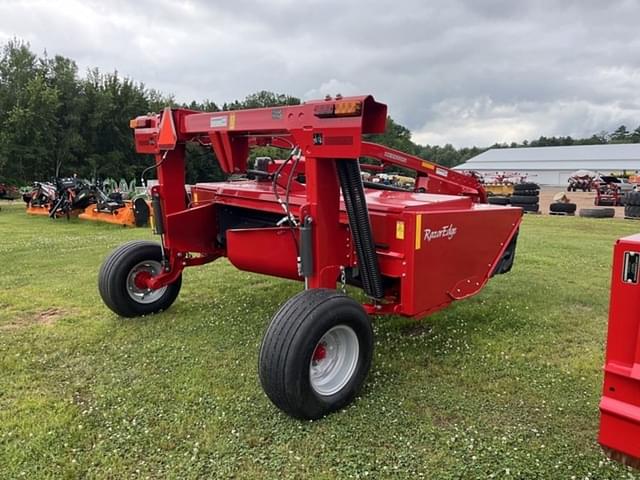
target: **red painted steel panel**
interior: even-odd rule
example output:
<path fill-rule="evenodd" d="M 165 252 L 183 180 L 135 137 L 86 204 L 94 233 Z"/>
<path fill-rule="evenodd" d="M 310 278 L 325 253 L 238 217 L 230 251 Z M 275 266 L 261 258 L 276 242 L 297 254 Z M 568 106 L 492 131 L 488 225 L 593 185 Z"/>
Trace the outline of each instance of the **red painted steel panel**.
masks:
<path fill-rule="evenodd" d="M 636 281 L 625 281 L 624 274 L 631 273 L 630 280 L 633 275 L 625 261 L 625 255 L 629 253 L 640 253 L 640 234 L 619 239 L 614 249 L 607 344 L 603 390 L 600 406 L 601 415 L 599 441 L 604 447 L 624 456 L 636 463 L 640 461 L 640 285 L 636 274 Z"/>
<path fill-rule="evenodd" d="M 296 241 L 290 228 L 286 227 L 277 227 L 275 228 L 264 228 L 227 230 L 226 234 L 227 242 L 227 256 L 232 264 L 241 270 L 287 278 L 300 280 L 297 267 L 297 258 Z"/>
<path fill-rule="evenodd" d="M 411 233 L 406 240 L 406 276 L 402 280 L 401 313 L 405 315 L 414 316 L 425 314 L 445 307 L 454 300 L 464 298 L 477 292 L 484 286 L 502 253 L 521 221 L 522 211 L 513 207 L 486 208 L 482 205 L 474 204 L 472 208 L 443 211 L 428 211 L 424 213 L 408 213 L 406 217 Z"/>
<path fill-rule="evenodd" d="M 165 228 L 167 232 L 171 232 L 171 248 L 178 252 L 196 252 L 206 254 L 218 253 L 220 249 L 216 248 L 215 241 L 217 232 L 216 227 L 215 208 L 215 204 L 205 204 L 199 206 L 166 215 Z"/>

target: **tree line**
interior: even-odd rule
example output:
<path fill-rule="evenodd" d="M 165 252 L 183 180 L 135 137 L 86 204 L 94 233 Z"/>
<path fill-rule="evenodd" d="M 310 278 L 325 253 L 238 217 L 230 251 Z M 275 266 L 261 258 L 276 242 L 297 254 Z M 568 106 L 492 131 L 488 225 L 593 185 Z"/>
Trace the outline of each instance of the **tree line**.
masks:
<path fill-rule="evenodd" d="M 22 184 L 57 176 L 77 175 L 86 178 L 138 178 L 142 171 L 153 162 L 152 158 L 135 153 L 129 120 L 142 113 L 157 111 L 168 105 L 202 111 L 215 111 L 299 104 L 301 100 L 291 95 L 262 91 L 249 95 L 245 99 L 219 105 L 210 100 L 180 104 L 172 97 L 114 72 L 104 73 L 92 68 L 82 77 L 74 60 L 59 55 L 35 54 L 27 43 L 18 39 L 13 39 L 2 45 L 0 56 L 0 182 Z M 371 136 L 372 140 L 447 166 L 455 166 L 488 149 L 476 147 L 455 149 L 452 145 L 419 145 L 412 141 L 410 131 L 389 117 L 385 134 Z M 491 145 L 498 148 L 534 146 L 621 143 L 640 143 L 640 127 L 630 132 L 624 125 L 610 133 L 600 133 L 584 139 L 574 139 L 570 137 L 545 137 L 520 143 Z M 223 178 L 211 149 L 189 144 L 187 148 L 187 179 L 189 183 L 218 180 Z M 259 154 L 277 154 L 267 150 Z"/>

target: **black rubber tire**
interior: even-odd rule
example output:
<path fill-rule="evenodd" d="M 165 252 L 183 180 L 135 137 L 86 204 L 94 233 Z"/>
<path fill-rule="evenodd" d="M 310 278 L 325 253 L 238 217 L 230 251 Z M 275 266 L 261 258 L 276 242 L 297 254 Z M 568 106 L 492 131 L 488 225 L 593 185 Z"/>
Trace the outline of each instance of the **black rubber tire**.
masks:
<path fill-rule="evenodd" d="M 539 210 L 539 204 L 517 204 L 511 203 L 512 206 L 521 208 L 526 212 L 538 212 Z"/>
<path fill-rule="evenodd" d="M 632 206 L 640 206 L 640 192 L 627 192 L 625 196 L 625 205 Z"/>
<path fill-rule="evenodd" d="M 579 210 L 579 216 L 583 217 L 594 218 L 613 218 L 615 215 L 615 208 L 592 208 L 594 209 L 588 208 L 588 209 L 584 208 Z"/>
<path fill-rule="evenodd" d="M 181 274 L 176 281 L 168 285 L 163 295 L 157 300 L 151 303 L 144 304 L 136 301 L 127 293 L 127 277 L 132 268 L 140 262 L 152 260 L 157 261 L 162 261 L 162 252 L 159 243 L 147 241 L 131 241 L 116 248 L 104 261 L 99 272 L 98 281 L 99 292 L 105 304 L 115 313 L 123 317 L 136 317 L 155 313 L 170 308 L 180 292 L 182 278 Z"/>
<path fill-rule="evenodd" d="M 150 209 L 146 201 L 142 198 L 137 198 L 132 202 L 132 206 L 134 214 L 134 220 L 136 227 L 144 227 L 148 225 L 150 216 Z"/>
<path fill-rule="evenodd" d="M 624 209 L 624 216 L 627 217 L 637 218 L 640 217 L 640 206 L 634 205 L 626 205 Z"/>
<path fill-rule="evenodd" d="M 490 196 L 492 197 L 488 197 L 488 202 L 489 204 L 500 205 L 509 205 L 510 201 L 509 197 L 501 196 Z"/>
<path fill-rule="evenodd" d="M 523 182 L 525 183 L 515 184 L 514 187 L 514 191 L 517 192 L 528 190 L 538 190 L 541 188 L 538 184 L 530 182 Z"/>
<path fill-rule="evenodd" d="M 507 273 L 511 270 L 514 263 L 516 250 L 517 242 L 519 231 L 516 231 L 510 242 L 505 250 L 501 259 L 496 265 L 491 275 L 492 277 L 497 274 L 503 274 Z"/>
<path fill-rule="evenodd" d="M 536 204 L 540 201 L 538 196 L 530 196 L 512 195 L 511 198 L 511 204 Z"/>
<path fill-rule="evenodd" d="M 346 295 L 330 289 L 312 289 L 303 291 L 286 301 L 274 316 L 264 335 L 259 356 L 259 375 L 263 389 L 274 405 L 292 417 L 304 419 L 315 419 L 320 418 L 351 403 L 361 389 L 370 368 L 373 352 L 373 333 L 370 320 L 360 304 Z M 357 337 L 359 346 L 357 363 L 354 372 L 346 384 L 335 394 L 328 396 L 319 395 L 311 385 L 310 374 L 310 365 L 316 346 L 325 333 L 337 325 L 346 325 L 352 328 Z"/>
<path fill-rule="evenodd" d="M 550 205 L 550 212 L 575 213 L 577 207 L 575 203 L 553 203 L 551 204 Z"/>
<path fill-rule="evenodd" d="M 515 194 L 519 196 L 535 196 L 535 197 L 539 196 L 539 190 L 517 190 L 519 191 L 514 191 L 514 195 Z"/>

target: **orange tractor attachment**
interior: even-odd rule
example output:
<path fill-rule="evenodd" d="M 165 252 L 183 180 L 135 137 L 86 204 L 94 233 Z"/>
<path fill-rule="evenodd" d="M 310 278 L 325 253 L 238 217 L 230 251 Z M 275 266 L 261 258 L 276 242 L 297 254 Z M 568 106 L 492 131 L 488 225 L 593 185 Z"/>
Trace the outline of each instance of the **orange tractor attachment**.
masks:
<path fill-rule="evenodd" d="M 83 220 L 102 222 L 131 227 L 140 227 L 148 225 L 150 214 L 150 205 L 144 198 L 138 198 L 134 200 L 126 200 L 114 205 L 109 206 L 109 202 L 93 204 L 86 208 L 83 212 L 79 214 L 79 218 Z"/>
<path fill-rule="evenodd" d="M 26 209 L 26 213 L 30 215 L 43 216 L 49 216 L 50 206 L 48 205 L 28 205 Z"/>
<path fill-rule="evenodd" d="M 133 227 L 147 226 L 150 216 L 150 204 L 141 196 L 131 200 L 123 200 L 121 194 L 115 193 L 108 196 L 96 186 L 75 178 L 56 178 L 55 183 L 43 182 L 35 182 L 32 191 L 23 197 L 27 205 L 27 213 L 31 215 L 47 216 L 52 218 L 76 216 L 84 220 L 96 221 Z"/>
<path fill-rule="evenodd" d="M 31 192 L 22 196 L 26 204 L 26 213 L 32 215 L 47 216 L 51 218 L 58 218 L 64 216 L 68 217 L 78 215 L 81 210 L 94 201 L 92 192 L 87 187 L 88 185 L 81 181 L 74 178 L 56 178 L 53 182 L 34 182 Z"/>

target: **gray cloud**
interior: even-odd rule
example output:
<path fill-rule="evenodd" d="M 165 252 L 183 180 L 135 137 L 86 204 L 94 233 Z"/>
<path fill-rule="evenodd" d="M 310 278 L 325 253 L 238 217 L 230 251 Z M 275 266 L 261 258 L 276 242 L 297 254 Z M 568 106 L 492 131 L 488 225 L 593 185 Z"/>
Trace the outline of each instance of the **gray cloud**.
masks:
<path fill-rule="evenodd" d="M 326 0 L 251 2 L 140 0 L 135 2 L 62 0 L 55 2 L 32 0 L 17 2 L 0 0 L 0 42 L 15 35 L 30 41 L 35 50 L 74 57 L 82 70 L 95 66 L 107 71 L 114 69 L 183 100 L 208 98 L 220 103 L 242 97 L 263 88 L 307 98 L 332 93 L 371 93 L 389 105 L 390 114 L 413 131 L 415 140 L 425 143 L 452 143 L 457 146 L 487 145 L 497 141 L 517 141 L 542 135 L 586 135 L 624 123 L 633 128 L 640 124 L 640 37 L 637 27 L 640 5 L 636 0 L 535 1 L 472 0 L 434 1 L 407 0 L 400 2 Z"/>

